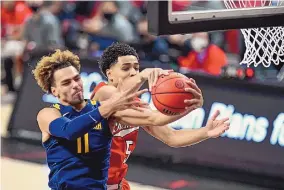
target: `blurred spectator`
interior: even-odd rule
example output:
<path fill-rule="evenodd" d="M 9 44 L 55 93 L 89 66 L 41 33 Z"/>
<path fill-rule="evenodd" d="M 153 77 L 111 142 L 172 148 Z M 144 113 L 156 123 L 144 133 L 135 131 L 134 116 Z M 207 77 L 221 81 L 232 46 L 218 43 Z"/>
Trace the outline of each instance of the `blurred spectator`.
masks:
<path fill-rule="evenodd" d="M 29 51 L 46 50 L 58 48 L 63 46 L 62 32 L 58 18 L 50 11 L 55 11 L 53 6 L 55 2 L 49 1 L 29 1 L 28 3 L 34 12 L 33 16 L 27 20 L 24 31 L 23 35 L 23 39 L 27 42 L 27 50 Z"/>
<path fill-rule="evenodd" d="M 48 9 L 50 13 L 51 13 L 56 16 L 60 14 L 63 8 L 63 6 L 64 2 L 60 1 L 51 1 L 49 5 L 46 9 Z"/>
<path fill-rule="evenodd" d="M 143 16 L 146 16 L 147 10 L 147 1 L 140 1 L 132 0 L 130 1 L 133 6 L 139 9 Z"/>
<path fill-rule="evenodd" d="M 9 102 L 15 100 L 15 92 L 13 70 L 13 65 L 16 64 L 16 72 L 17 80 L 21 73 L 21 56 L 23 52 L 24 48 L 24 44 L 21 40 L 21 37 L 23 29 L 24 23 L 32 14 L 31 10 L 24 2 L 14 1 L 3 1 L 1 8 L 1 49 L 1 63 L 3 60 L 5 72 L 5 78 L 1 79 L 1 83 L 7 84 L 8 88 L 8 93 L 2 96 L 2 100 Z"/>
<path fill-rule="evenodd" d="M 190 39 L 192 35 L 190 34 L 180 35 L 182 34 L 177 34 L 175 35 L 169 35 L 166 39 L 169 45 L 169 49 L 168 54 L 176 61 L 178 57 L 182 56 L 186 56 L 188 53 L 188 52 L 192 50 L 190 43 Z"/>
<path fill-rule="evenodd" d="M 221 10 L 226 9 L 226 8 L 223 1 L 221 0 L 213 0 L 215 1 L 209 0 L 203 0 L 201 1 L 192 1 L 191 5 L 190 6 L 189 5 L 187 10 L 191 11 L 210 10 Z M 219 31 L 213 31 L 215 32 L 210 32 L 210 37 L 211 43 L 216 45 L 222 49 L 224 50 L 225 43 L 224 38 L 224 33 Z"/>
<path fill-rule="evenodd" d="M 138 21 L 142 19 L 144 15 L 143 14 L 141 9 L 140 11 L 140 8 L 135 6 L 131 1 L 117 1 L 118 6 L 119 8 L 119 12 L 124 16 L 134 25 L 136 25 Z M 143 7 L 143 3 L 141 8 L 142 9 Z"/>
<path fill-rule="evenodd" d="M 107 1 L 105 2 L 101 2 L 100 6 L 99 4 L 99 9 L 94 17 L 90 19 L 85 20 L 83 23 L 83 30 L 86 32 L 93 34 L 112 37 L 117 39 L 117 40 L 125 42 L 129 42 L 134 41 L 135 37 L 135 32 L 133 27 L 131 23 L 127 19 L 127 18 L 120 14 L 119 9 L 119 8 L 116 2 L 111 1 Z"/>
<path fill-rule="evenodd" d="M 148 22 L 146 18 L 142 18 L 137 24 L 137 25 L 136 29 L 139 36 L 138 38 L 139 40 L 137 45 L 136 43 L 136 49 L 143 51 L 144 55 L 140 55 L 142 56 L 140 57 L 148 60 L 159 59 L 159 55 L 168 53 L 168 45 L 165 39 L 165 38 L 152 35 L 149 33 L 148 32 Z"/>
<path fill-rule="evenodd" d="M 193 51 L 189 52 L 189 54 L 185 57 L 180 57 L 178 60 L 180 67 L 186 69 L 200 71 L 205 72 L 209 74 L 215 75 L 219 75 L 221 72 L 221 68 L 225 65 L 227 64 L 227 59 L 225 54 L 223 50 L 222 50 L 217 46 L 213 44 L 210 44 L 209 39 L 208 33 L 202 32 L 204 33 L 199 33 L 193 34 L 191 40 L 190 40 Z"/>

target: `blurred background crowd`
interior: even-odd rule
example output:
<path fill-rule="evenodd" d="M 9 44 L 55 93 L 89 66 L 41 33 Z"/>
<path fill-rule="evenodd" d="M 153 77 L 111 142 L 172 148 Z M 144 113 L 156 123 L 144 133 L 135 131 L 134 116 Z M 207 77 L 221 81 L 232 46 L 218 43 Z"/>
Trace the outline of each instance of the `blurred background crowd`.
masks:
<path fill-rule="evenodd" d="M 1 40 L 2 48 L 1 61 L 2 73 L 1 84 L 5 86 L 2 102 L 5 101 L 12 102 L 15 98 L 15 93 L 21 82 L 24 65 L 34 55 L 43 55 L 52 50 L 58 48 L 66 48 L 77 53 L 82 57 L 97 57 L 99 58 L 105 48 L 114 42 L 121 41 L 130 44 L 137 49 L 141 61 L 145 66 L 152 67 L 172 68 L 181 72 L 192 71 L 218 76 L 222 75 L 222 68 L 229 64 L 238 65 L 243 56 L 245 51 L 244 40 L 240 30 L 219 31 L 180 35 L 154 36 L 148 33 L 147 29 L 148 25 L 146 16 L 147 10 L 146 11 L 147 1 L 76 1 L 70 0 L 68 1 L 7 1 L 1 2 Z M 258 68 L 262 72 L 256 73 L 255 78 L 262 80 L 275 76 L 282 66 L 272 66 L 268 69 L 260 66 Z M 173 1 L 173 11 L 182 11 L 194 9 L 199 6 L 191 6 L 191 1 Z M 221 0 L 219 3 L 208 1 L 202 1 L 200 7 L 215 6 L 214 9 L 225 9 Z"/>

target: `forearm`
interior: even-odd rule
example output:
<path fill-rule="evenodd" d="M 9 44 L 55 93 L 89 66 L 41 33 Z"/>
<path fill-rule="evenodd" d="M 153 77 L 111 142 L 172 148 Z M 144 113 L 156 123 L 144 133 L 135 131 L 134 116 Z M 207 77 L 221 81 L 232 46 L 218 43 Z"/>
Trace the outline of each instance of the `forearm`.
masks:
<path fill-rule="evenodd" d="M 159 140 L 171 147 L 175 147 L 175 148 L 179 147 L 190 146 L 194 144 L 198 143 L 208 138 L 207 128 L 193 129 L 189 129 L 175 130 L 171 127 L 167 125 L 163 125 L 165 126 L 150 126 L 144 127 L 144 130 Z"/>
<path fill-rule="evenodd" d="M 169 137 L 169 142 L 166 144 L 168 144 L 172 147 L 181 147 L 190 146 L 196 144 L 209 138 L 207 134 L 207 129 L 204 127 L 203 127 L 199 129 L 188 129 L 178 130 L 174 130 L 171 137 Z"/>
<path fill-rule="evenodd" d="M 89 131 L 96 125 L 100 123 L 104 118 L 101 114 L 98 108 L 95 109 L 87 113 L 75 118 L 71 120 L 65 117 L 61 117 L 52 121 L 49 126 L 49 131 L 51 135 L 58 137 L 65 138 L 69 140 L 75 139 L 83 135 Z"/>
<path fill-rule="evenodd" d="M 168 116 L 161 113 L 161 112 L 149 109 L 144 109 L 143 111 L 139 111 L 131 109 L 126 109 L 128 110 L 119 111 L 114 113 L 113 115 L 115 119 L 116 120 L 122 123 L 127 125 L 140 126 L 163 126 L 173 122 L 181 118 L 187 114 L 188 112 L 179 115 L 173 116 Z"/>
<path fill-rule="evenodd" d="M 150 113 L 146 112 L 140 112 L 132 109 L 129 109 L 125 110 L 116 112 L 112 115 L 116 121 L 122 124 L 132 126 L 152 126 L 153 124 L 152 117 L 150 117 Z"/>
<path fill-rule="evenodd" d="M 178 120 L 188 114 L 190 112 L 186 112 L 182 114 L 172 116 L 166 115 L 158 111 L 153 111 L 155 112 L 151 115 L 151 119 L 153 122 L 152 126 L 163 126 Z"/>

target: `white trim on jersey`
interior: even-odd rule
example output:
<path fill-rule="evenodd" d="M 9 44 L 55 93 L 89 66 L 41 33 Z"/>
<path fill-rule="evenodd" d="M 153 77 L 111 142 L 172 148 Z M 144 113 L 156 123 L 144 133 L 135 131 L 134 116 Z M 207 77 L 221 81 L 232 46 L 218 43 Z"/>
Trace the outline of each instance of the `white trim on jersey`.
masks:
<path fill-rule="evenodd" d="M 122 130 L 114 135 L 116 137 L 123 137 L 129 134 L 134 131 L 138 130 L 140 128 L 138 127 L 133 127 L 135 128 L 126 129 Z"/>

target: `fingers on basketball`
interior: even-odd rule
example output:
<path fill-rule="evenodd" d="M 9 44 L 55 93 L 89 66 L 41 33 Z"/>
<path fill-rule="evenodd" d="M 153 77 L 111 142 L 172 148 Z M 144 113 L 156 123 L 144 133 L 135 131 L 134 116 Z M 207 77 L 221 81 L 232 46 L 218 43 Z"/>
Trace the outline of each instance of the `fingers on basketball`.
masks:
<path fill-rule="evenodd" d="M 196 98 L 200 98 L 201 96 L 201 94 L 196 90 L 192 88 L 185 88 L 185 91 L 190 93 Z"/>
<path fill-rule="evenodd" d="M 173 69 L 169 70 L 162 70 L 160 73 L 160 75 L 169 75 L 172 71 L 173 73 Z"/>
<path fill-rule="evenodd" d="M 192 78 L 190 78 L 191 81 L 195 84 L 196 84 L 195 80 Z"/>
<path fill-rule="evenodd" d="M 159 71 L 158 70 L 154 72 L 154 75 L 153 84 L 151 85 L 155 86 L 158 80 L 159 75 Z"/>
<path fill-rule="evenodd" d="M 190 78 L 192 79 L 190 79 L 185 82 L 188 84 L 195 90 L 199 93 L 201 93 L 201 90 L 199 88 L 196 84 L 194 80 L 195 79 Z"/>
<path fill-rule="evenodd" d="M 199 101 L 198 99 L 192 99 L 190 100 L 184 100 L 184 103 L 190 106 L 191 105 L 197 104 L 196 105 L 200 102 Z"/>
<path fill-rule="evenodd" d="M 153 80 L 153 72 L 151 72 L 148 78 L 148 82 L 149 90 L 151 91 L 152 90 Z"/>
<path fill-rule="evenodd" d="M 196 105 L 191 105 L 193 106 L 189 106 L 185 107 L 186 111 L 189 112 L 190 112 L 198 108 Z"/>

